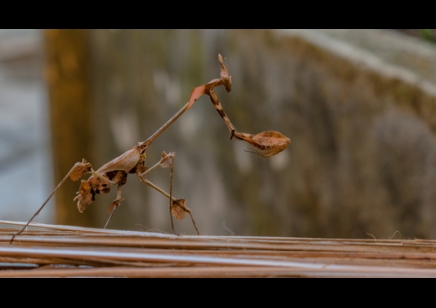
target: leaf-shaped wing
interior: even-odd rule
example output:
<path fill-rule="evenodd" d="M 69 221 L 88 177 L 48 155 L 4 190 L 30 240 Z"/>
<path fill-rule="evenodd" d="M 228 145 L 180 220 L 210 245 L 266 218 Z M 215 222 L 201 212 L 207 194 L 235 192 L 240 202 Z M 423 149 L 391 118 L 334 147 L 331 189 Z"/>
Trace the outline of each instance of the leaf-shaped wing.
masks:
<path fill-rule="evenodd" d="M 111 171 L 121 170 L 127 173 L 135 167 L 139 161 L 140 157 L 140 153 L 139 149 L 135 146 L 121 155 L 114 159 L 110 161 L 97 170 L 96 172 L 100 174 L 104 174 Z"/>

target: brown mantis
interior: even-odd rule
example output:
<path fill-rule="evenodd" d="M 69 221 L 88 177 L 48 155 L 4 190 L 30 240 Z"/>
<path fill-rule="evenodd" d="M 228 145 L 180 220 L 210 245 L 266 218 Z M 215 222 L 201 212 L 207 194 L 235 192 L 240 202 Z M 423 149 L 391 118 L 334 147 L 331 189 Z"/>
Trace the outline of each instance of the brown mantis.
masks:
<path fill-rule="evenodd" d="M 15 237 L 23 232 L 30 223 L 39 213 L 64 182 L 69 178 L 74 181 L 81 179 L 86 174 L 91 174 L 87 181 L 82 179 L 76 196 L 78 211 L 82 212 L 94 201 L 97 194 L 109 192 L 112 185 L 117 186 L 117 196 L 108 209 L 109 217 L 104 227 L 106 228 L 116 209 L 124 198 L 121 197 L 121 188 L 126 182 L 128 174 L 136 174 L 140 180 L 169 198 L 170 202 L 169 207 L 172 229 L 175 234 L 172 216 L 182 220 L 187 212 L 190 216 L 194 227 L 199 234 L 192 212 L 185 204 L 186 199 L 177 199 L 172 196 L 172 179 L 175 154 L 162 152 L 161 160 L 149 169 L 145 165 L 145 152 L 154 140 L 194 104 L 194 102 L 204 94 L 209 96 L 215 108 L 225 123 L 231 134 L 230 139 L 235 138 L 248 142 L 252 147 L 251 152 L 266 158 L 274 155 L 284 150 L 290 144 L 290 139 L 279 132 L 273 131 L 266 131 L 255 135 L 238 132 L 235 128 L 226 114 L 217 96 L 213 91 L 215 87 L 223 85 L 227 92 L 231 91 L 232 83 L 227 66 L 224 62 L 222 56 L 218 53 L 218 59 L 221 66 L 220 78 L 214 79 L 208 83 L 194 88 L 187 103 L 171 118 L 151 136 L 146 140 L 139 143 L 116 158 L 110 161 L 95 171 L 90 163 L 83 159 L 75 164 L 42 205 L 24 226 L 21 230 L 12 236 L 10 243 L 12 243 Z M 150 182 L 145 176 L 158 166 L 170 169 L 170 190 L 169 194 Z"/>

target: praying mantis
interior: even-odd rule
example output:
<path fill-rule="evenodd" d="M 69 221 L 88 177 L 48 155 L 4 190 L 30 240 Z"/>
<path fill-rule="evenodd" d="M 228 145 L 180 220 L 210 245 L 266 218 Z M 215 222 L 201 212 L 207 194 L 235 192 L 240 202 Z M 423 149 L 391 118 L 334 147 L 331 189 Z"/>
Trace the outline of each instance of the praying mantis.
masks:
<path fill-rule="evenodd" d="M 104 227 L 107 227 L 115 211 L 124 199 L 121 195 L 121 187 L 126 184 L 128 174 L 136 174 L 141 181 L 169 198 L 170 203 L 169 208 L 172 230 L 176 234 L 174 229 L 173 216 L 177 219 L 184 219 L 186 212 L 190 215 L 195 231 L 199 234 L 192 212 L 186 205 L 186 199 L 177 199 L 172 196 L 172 181 L 175 153 L 162 152 L 160 161 L 148 169 L 145 165 L 146 150 L 157 138 L 204 94 L 208 95 L 214 107 L 220 115 L 231 134 L 230 139 L 235 138 L 246 142 L 253 147 L 248 151 L 266 158 L 281 153 L 290 143 L 290 139 L 278 131 L 265 131 L 255 135 L 238 132 L 225 112 L 214 90 L 216 86 L 223 86 L 228 93 L 232 88 L 232 82 L 227 65 L 219 53 L 218 60 L 221 67 L 220 78 L 214 79 L 206 84 L 196 87 L 192 91 L 188 102 L 171 118 L 152 135 L 146 140 L 137 144 L 119 156 L 110 161 L 95 171 L 90 163 L 84 159 L 73 166 L 42 205 L 29 220 L 20 231 L 14 234 L 9 242 L 12 243 L 15 237 L 21 234 L 31 222 L 40 212 L 55 193 L 68 178 L 76 182 L 86 174 L 92 175 L 86 180 L 81 180 L 77 195 L 74 199 L 77 203 L 78 211 L 82 213 L 95 199 L 96 195 L 110 192 L 110 186 L 117 186 L 117 194 L 116 198 L 109 207 L 108 212 L 109 216 Z M 146 175 L 159 166 L 170 169 L 170 193 L 166 192 L 148 180 Z"/>

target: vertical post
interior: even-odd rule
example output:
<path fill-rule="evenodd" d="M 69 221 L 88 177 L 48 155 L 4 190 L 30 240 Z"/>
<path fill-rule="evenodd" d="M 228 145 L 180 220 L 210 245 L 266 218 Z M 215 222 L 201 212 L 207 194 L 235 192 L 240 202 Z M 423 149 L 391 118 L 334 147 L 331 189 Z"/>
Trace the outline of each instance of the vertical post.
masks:
<path fill-rule="evenodd" d="M 70 169 L 74 163 L 84 158 L 92 163 L 91 152 L 92 136 L 93 138 L 91 121 L 92 113 L 92 103 L 90 79 L 90 53 L 88 41 L 89 30 L 44 30 L 45 48 L 45 73 L 48 89 L 48 94 L 50 109 L 52 151 L 53 155 L 55 187 Z M 87 209 L 86 214 L 80 214 L 73 199 L 78 189 L 80 182 L 73 182 L 69 180 L 58 191 L 55 196 L 56 204 L 56 223 L 83 226 L 95 226 L 95 211 L 91 208 Z"/>

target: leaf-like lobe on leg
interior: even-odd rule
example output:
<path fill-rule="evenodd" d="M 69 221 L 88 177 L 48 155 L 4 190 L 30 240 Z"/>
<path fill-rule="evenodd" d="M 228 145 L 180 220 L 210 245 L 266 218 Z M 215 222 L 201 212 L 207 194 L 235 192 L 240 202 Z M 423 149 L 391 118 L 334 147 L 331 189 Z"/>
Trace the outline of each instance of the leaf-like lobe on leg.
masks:
<path fill-rule="evenodd" d="M 168 153 L 168 155 L 164 150 L 161 154 L 161 159 L 160 166 L 163 168 L 172 168 L 174 164 L 174 161 L 175 153 L 173 152 Z"/>
<path fill-rule="evenodd" d="M 82 159 L 82 162 L 78 162 L 75 164 L 71 170 L 69 175 L 71 180 L 76 181 L 80 179 L 84 174 L 90 171 L 92 167 L 91 163 L 88 162 L 84 159 Z"/>
<path fill-rule="evenodd" d="M 189 103 L 187 109 L 188 109 L 193 105 L 195 101 L 199 98 L 205 93 L 206 87 L 204 84 L 193 89 L 190 96 Z"/>
<path fill-rule="evenodd" d="M 185 218 L 185 214 L 186 212 L 190 213 L 192 211 L 185 205 L 186 201 L 185 199 L 177 199 L 172 201 L 171 209 L 171 213 L 176 219 L 181 220 Z"/>
<path fill-rule="evenodd" d="M 74 199 L 75 200 L 73 201 L 78 200 L 77 204 L 78 210 L 81 214 L 94 200 L 94 195 L 92 190 L 91 185 L 88 181 L 82 180 L 77 195 Z"/>

